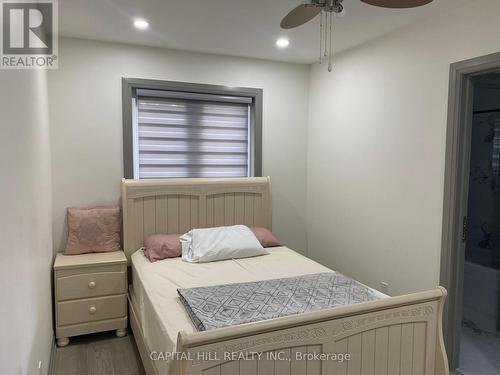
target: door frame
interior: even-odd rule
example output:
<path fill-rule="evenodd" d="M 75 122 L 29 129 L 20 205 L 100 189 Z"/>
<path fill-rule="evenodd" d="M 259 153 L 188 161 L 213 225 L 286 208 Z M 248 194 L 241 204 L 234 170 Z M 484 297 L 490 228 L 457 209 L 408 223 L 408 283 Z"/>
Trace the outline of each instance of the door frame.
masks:
<path fill-rule="evenodd" d="M 470 165 L 470 158 L 474 80 L 479 75 L 500 69 L 500 52 L 451 64 L 450 72 L 446 147 L 444 191 L 440 277 L 440 284 L 448 289 L 448 298 L 444 311 L 443 331 L 451 370 L 458 369 L 459 364 L 460 342 L 460 333 L 462 316 L 463 288 L 463 279 L 465 256 L 465 245 L 462 239 L 465 226 L 464 219 L 467 215 L 467 207 Z"/>

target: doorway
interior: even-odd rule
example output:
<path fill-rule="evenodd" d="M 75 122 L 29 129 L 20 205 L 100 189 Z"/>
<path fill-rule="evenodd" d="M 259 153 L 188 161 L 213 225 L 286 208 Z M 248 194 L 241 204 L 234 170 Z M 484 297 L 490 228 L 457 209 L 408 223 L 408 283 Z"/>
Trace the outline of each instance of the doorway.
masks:
<path fill-rule="evenodd" d="M 470 145 L 470 164 L 465 241 L 465 257 L 463 277 L 463 297 L 459 363 L 459 370 L 466 375 L 496 375 L 500 373 L 500 318 L 499 314 L 500 280 L 500 106 L 500 71 L 474 77 L 473 83 L 473 106 Z"/>
<path fill-rule="evenodd" d="M 444 331 L 451 372 L 468 375 L 479 375 L 500 374 L 500 206 L 500 53 L 458 63 L 451 65 L 447 138 L 441 272 L 441 284 L 448 289 L 449 296 L 444 315 Z"/>

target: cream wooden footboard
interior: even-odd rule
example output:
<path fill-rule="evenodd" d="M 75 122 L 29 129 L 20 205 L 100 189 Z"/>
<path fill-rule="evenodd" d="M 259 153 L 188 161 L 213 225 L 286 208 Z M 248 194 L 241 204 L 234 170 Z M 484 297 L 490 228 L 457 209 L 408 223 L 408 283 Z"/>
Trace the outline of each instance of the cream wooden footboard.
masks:
<path fill-rule="evenodd" d="M 448 367 L 442 334 L 441 319 L 446 292 L 442 287 L 434 290 L 376 301 L 345 306 L 294 316 L 191 334 L 178 333 L 178 351 L 186 353 L 185 358 L 173 361 L 169 375 L 251 375 L 314 375 L 318 374 L 405 375 L 448 375 Z M 333 360 L 335 354 L 350 354 L 350 359 L 342 362 Z M 311 357 L 315 353 L 330 354 L 330 359 L 320 361 Z M 304 359 L 305 353 L 310 353 L 310 358 Z M 256 352 L 263 353 L 259 360 Z"/>

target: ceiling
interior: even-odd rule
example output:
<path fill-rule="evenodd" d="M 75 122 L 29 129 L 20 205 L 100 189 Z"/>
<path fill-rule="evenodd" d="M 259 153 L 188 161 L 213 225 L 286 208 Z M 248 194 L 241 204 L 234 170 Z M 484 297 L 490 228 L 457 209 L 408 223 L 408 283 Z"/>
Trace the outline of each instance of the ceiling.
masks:
<path fill-rule="evenodd" d="M 319 54 L 319 18 L 307 24 L 292 30 L 281 30 L 279 24 L 283 16 L 302 1 L 298 0 L 96 0 L 59 0 L 60 18 L 60 34 L 66 36 L 202 52 L 291 62 L 308 63 L 315 62 Z M 408 10 L 393 10 L 374 7 L 357 0 L 343 0 L 347 15 L 334 20 L 334 48 L 336 52 L 348 49 L 425 18 L 437 16 L 463 4 L 468 0 L 437 0 L 424 7 Z M 146 31 L 137 31 L 132 24 L 132 20 L 137 17 L 146 18 L 150 23 L 150 28 Z M 275 40 L 282 36 L 288 37 L 291 43 L 289 48 L 280 51 L 275 45 Z"/>

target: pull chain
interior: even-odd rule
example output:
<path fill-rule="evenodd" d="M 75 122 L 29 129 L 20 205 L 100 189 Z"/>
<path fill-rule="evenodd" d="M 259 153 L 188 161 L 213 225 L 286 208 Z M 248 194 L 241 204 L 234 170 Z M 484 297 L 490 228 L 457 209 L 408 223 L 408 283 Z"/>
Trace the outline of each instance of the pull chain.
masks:
<path fill-rule="evenodd" d="M 330 16 L 329 14 L 330 20 L 330 25 L 329 33 L 330 31 L 329 40 L 329 52 L 328 71 L 331 72 L 332 70 L 332 56 L 333 52 L 332 47 L 332 34 L 333 12 L 330 12 Z"/>
<path fill-rule="evenodd" d="M 325 11 L 325 21 L 324 45 L 324 55 L 322 55 L 326 58 L 328 55 L 327 49 L 328 33 L 328 13 L 329 12 Z"/>
<path fill-rule="evenodd" d="M 323 64 L 322 63 L 323 54 L 322 56 L 323 41 L 323 10 L 321 10 L 320 17 L 320 51 L 319 60 L 319 64 Z"/>
<path fill-rule="evenodd" d="M 333 68 L 332 59 L 333 61 L 333 47 L 332 49 L 333 41 L 332 42 L 333 34 L 333 12 L 340 12 L 342 9 L 342 5 L 341 7 L 342 0 L 330 0 L 325 2 L 328 6 L 323 7 L 320 12 L 320 49 L 319 64 L 321 64 L 328 59 L 328 71 L 331 72 Z"/>

